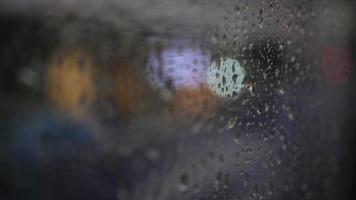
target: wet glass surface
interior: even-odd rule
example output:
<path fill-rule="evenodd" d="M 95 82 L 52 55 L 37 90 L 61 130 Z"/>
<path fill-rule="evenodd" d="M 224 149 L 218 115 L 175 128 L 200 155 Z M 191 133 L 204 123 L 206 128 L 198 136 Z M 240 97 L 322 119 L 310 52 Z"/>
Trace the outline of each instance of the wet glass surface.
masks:
<path fill-rule="evenodd" d="M 354 72 L 356 39 L 355 33 L 355 3 L 351 1 L 316 0 L 312 1 L 272 0 L 239 0 L 235 1 L 177 0 L 128 1 L 124 0 L 64 0 L 60 1 L 40 0 L 0 1 L 0 170 L 1 180 L 0 199 L 117 199 L 121 200 L 222 199 L 352 199 L 354 126 L 355 77 Z"/>

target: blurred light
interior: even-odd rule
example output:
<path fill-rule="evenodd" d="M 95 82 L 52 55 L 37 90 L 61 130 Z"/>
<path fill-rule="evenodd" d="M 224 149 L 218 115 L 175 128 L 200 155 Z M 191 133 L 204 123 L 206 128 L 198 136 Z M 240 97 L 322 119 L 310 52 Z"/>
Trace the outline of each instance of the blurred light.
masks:
<path fill-rule="evenodd" d="M 24 68 L 19 71 L 18 76 L 19 81 L 20 81 L 24 84 L 32 88 L 33 89 L 39 89 L 40 85 L 40 76 L 38 72 L 30 68 Z"/>
<path fill-rule="evenodd" d="M 211 55 L 210 51 L 203 49 L 188 39 L 176 39 L 172 41 L 166 46 L 157 39 L 152 37 L 149 41 L 149 57 L 147 66 L 148 76 L 154 86 L 161 88 L 178 89 L 195 89 L 206 83 L 206 75 L 209 63 L 211 62 Z"/>
<path fill-rule="evenodd" d="M 96 97 L 96 91 L 93 76 L 92 56 L 81 50 L 71 50 L 63 54 L 56 52 L 52 57 L 46 77 L 46 83 L 47 95 L 51 103 L 57 108 L 62 111 L 77 114 L 83 114 L 88 112 L 89 108 L 95 99 Z"/>
<path fill-rule="evenodd" d="M 176 114 L 181 114 L 185 115 L 185 117 L 189 116 L 193 116 L 200 115 L 200 117 L 208 117 L 214 114 L 218 106 L 218 102 L 215 95 L 207 88 L 201 88 L 203 89 L 187 90 L 180 90 L 175 92 L 172 99 L 172 104 L 171 110 Z"/>
<path fill-rule="evenodd" d="M 240 93 L 240 92 L 243 87 L 242 83 L 246 75 L 245 69 L 241 66 L 240 62 L 234 59 L 228 58 L 220 58 L 217 64 L 215 60 L 211 65 L 208 72 L 208 85 L 212 92 L 219 96 L 224 97 L 230 97 L 235 96 Z"/>
<path fill-rule="evenodd" d="M 134 65 L 129 64 L 124 62 L 121 62 L 113 66 L 114 71 L 110 72 L 114 76 L 115 86 L 115 94 L 116 104 L 117 110 L 121 118 L 129 118 L 136 114 L 141 114 L 149 108 L 149 98 L 152 93 L 149 86 L 148 87 L 147 81 Z"/>
<path fill-rule="evenodd" d="M 328 81 L 337 85 L 343 84 L 345 82 L 349 79 L 351 71 L 352 64 L 350 54 L 348 50 L 344 48 L 336 47 L 328 47 L 323 49 L 322 54 L 322 61 L 321 66 L 325 77 Z"/>

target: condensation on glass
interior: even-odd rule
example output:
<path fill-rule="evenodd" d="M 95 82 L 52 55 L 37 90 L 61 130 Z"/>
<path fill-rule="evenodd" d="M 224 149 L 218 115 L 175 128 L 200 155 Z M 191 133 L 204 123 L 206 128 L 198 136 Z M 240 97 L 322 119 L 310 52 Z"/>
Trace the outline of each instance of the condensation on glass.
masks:
<path fill-rule="evenodd" d="M 354 10 L 350 1 L 239 0 L 235 1 L 177 0 L 130 1 L 122 0 L 91 1 L 87 0 L 53 2 L 48 0 L 13 1 L 0 2 L 0 25 L 10 33 L 1 37 L 0 56 L 1 70 L 1 118 L 6 124 L 0 130 L 5 139 L 1 142 L 5 149 L 0 163 L 7 163 L 0 168 L 5 177 L 4 199 L 108 199 L 131 200 L 206 199 L 336 199 L 342 190 L 340 161 L 347 149 L 345 131 L 345 94 L 350 81 L 354 63 L 352 59 L 353 49 L 351 44 Z"/>

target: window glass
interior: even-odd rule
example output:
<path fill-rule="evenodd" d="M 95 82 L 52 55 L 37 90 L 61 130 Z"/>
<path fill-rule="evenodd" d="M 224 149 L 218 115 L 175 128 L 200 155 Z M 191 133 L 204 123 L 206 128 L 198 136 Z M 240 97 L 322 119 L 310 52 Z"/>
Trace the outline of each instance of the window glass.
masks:
<path fill-rule="evenodd" d="M 232 0 L 218 1 L 196 0 L 104 0 L 100 1 L 88 0 L 4 0 L 0 4 L 0 147 L 1 199 L 117 199 L 121 200 L 216 199 L 352 199 L 352 180 L 354 157 L 352 153 L 355 125 L 354 103 L 355 25 L 355 6 L 353 1 L 310 0 Z"/>

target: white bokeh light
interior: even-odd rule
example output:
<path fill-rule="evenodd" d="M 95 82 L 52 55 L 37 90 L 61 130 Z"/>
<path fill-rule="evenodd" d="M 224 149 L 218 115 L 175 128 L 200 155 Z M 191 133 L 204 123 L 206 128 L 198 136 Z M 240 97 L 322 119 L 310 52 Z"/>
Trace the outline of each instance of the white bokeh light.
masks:
<path fill-rule="evenodd" d="M 195 89 L 206 83 L 206 76 L 209 64 L 211 61 L 211 53 L 207 50 L 200 48 L 197 44 L 193 44 L 189 39 L 177 39 L 170 42 L 169 46 L 163 47 L 159 47 L 158 40 L 152 39 L 150 41 L 149 56 L 147 66 L 148 77 L 153 85 L 160 88 L 169 86 L 178 89 Z"/>

